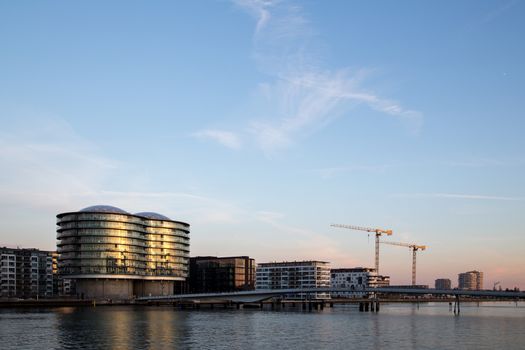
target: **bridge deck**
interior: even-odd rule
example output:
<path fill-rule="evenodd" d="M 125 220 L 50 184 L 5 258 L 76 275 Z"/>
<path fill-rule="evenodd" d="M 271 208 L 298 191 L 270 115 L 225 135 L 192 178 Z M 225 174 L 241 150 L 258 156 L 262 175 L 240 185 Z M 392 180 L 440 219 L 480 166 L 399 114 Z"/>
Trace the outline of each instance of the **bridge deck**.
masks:
<path fill-rule="evenodd" d="M 206 300 L 206 299 L 254 302 L 263 300 L 278 296 L 293 294 L 333 293 L 370 293 L 393 294 L 420 295 L 441 295 L 482 297 L 505 298 L 516 298 L 525 299 L 525 292 L 510 292 L 486 290 L 466 290 L 452 289 L 448 290 L 444 289 L 408 288 L 385 287 L 373 288 L 367 288 L 356 290 L 345 288 L 317 287 L 319 288 L 277 289 L 271 289 L 222 293 L 202 293 L 141 297 L 136 299 L 139 301 L 177 300 Z"/>

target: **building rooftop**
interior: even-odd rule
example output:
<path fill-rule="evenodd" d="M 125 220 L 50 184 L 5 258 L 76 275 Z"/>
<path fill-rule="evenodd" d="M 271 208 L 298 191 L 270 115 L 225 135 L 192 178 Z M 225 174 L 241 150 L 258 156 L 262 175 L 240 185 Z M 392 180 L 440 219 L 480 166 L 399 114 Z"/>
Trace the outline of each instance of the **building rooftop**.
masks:
<path fill-rule="evenodd" d="M 140 212 L 133 215 L 138 216 L 139 216 L 150 219 L 157 220 L 170 220 L 171 222 L 171 219 L 161 214 L 153 212 Z"/>
<path fill-rule="evenodd" d="M 87 207 L 79 211 L 82 212 L 91 212 L 106 213 L 127 214 L 129 215 L 129 213 L 119 208 L 113 206 L 105 205 L 96 205 L 88 207 Z"/>
<path fill-rule="evenodd" d="M 376 270 L 375 268 L 365 267 L 356 267 L 352 268 L 334 268 L 330 270 L 333 272 L 376 272 Z"/>
<path fill-rule="evenodd" d="M 289 261 L 277 262 L 259 263 L 258 265 L 263 267 L 282 266 L 299 266 L 310 265 L 319 264 L 324 265 L 329 264 L 329 262 L 323 261 L 312 260 L 308 260 L 306 261 Z"/>

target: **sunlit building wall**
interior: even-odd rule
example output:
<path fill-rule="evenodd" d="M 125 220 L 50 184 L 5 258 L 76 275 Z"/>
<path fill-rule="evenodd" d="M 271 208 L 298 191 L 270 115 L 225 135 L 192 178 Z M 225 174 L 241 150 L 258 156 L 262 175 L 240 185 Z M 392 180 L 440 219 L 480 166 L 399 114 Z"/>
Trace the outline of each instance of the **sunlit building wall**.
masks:
<path fill-rule="evenodd" d="M 463 273 L 458 274 L 458 288 L 468 290 L 479 290 L 483 289 L 483 272 L 478 271 L 474 270 L 475 271 L 470 271 Z"/>
<path fill-rule="evenodd" d="M 330 266 L 328 262 L 320 261 L 294 261 L 292 262 L 274 262 L 257 264 L 256 273 L 256 289 L 288 289 L 305 288 L 330 287 Z M 310 296 L 304 293 L 289 294 L 286 298 L 293 299 L 304 299 Z M 330 297 L 329 293 L 314 293 L 311 297 L 319 299 L 324 299 Z"/>
<path fill-rule="evenodd" d="M 375 268 L 356 267 L 354 268 L 349 268 L 331 269 L 331 286 L 335 288 L 347 288 L 351 290 L 347 292 L 332 292 L 331 297 L 340 297 L 344 298 L 353 297 L 362 297 L 368 294 L 361 291 L 365 288 L 384 287 L 390 286 L 390 277 L 388 276 L 378 275 Z"/>
<path fill-rule="evenodd" d="M 130 299 L 137 296 L 150 295 L 164 295 L 173 294 L 176 284 L 184 282 L 188 275 L 189 243 L 189 224 L 171 219 L 160 214 L 148 212 L 131 214 L 119 208 L 108 206 L 92 206 L 77 212 L 68 212 L 57 215 L 57 232 L 59 260 L 59 272 L 65 278 L 75 280 L 76 294 L 81 297 Z"/>

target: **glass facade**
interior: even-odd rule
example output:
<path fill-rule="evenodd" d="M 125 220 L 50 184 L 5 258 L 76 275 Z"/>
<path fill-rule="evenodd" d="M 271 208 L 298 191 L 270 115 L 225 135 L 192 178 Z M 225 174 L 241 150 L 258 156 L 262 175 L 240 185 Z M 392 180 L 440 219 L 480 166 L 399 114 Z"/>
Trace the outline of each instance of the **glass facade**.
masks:
<path fill-rule="evenodd" d="M 189 224 L 172 220 L 159 214 L 149 212 L 134 214 L 130 214 L 120 209 L 107 206 L 97 206 L 84 209 L 78 212 L 64 213 L 57 215 L 57 245 L 59 256 L 59 269 L 61 274 L 73 278 L 124 278 L 154 280 L 158 279 L 167 280 L 185 280 L 188 275 L 189 253 Z"/>

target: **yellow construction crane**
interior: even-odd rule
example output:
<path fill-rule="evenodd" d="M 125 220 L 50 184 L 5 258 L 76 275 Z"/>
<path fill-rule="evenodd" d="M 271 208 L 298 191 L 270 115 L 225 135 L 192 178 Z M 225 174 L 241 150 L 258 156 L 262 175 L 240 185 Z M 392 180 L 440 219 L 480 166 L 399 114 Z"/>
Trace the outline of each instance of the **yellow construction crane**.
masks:
<path fill-rule="evenodd" d="M 385 241 L 381 241 L 380 243 L 398 246 L 408 247 L 412 252 L 412 285 L 416 285 L 416 252 L 419 250 L 426 250 L 427 246 L 408 243 L 396 242 Z"/>
<path fill-rule="evenodd" d="M 379 237 L 384 234 L 388 235 L 392 235 L 393 231 L 391 230 L 386 230 L 375 228 L 370 228 L 350 225 L 340 224 L 331 224 L 332 227 L 342 228 L 363 231 L 376 234 L 375 235 L 375 265 L 376 273 L 380 274 L 379 273 Z"/>

